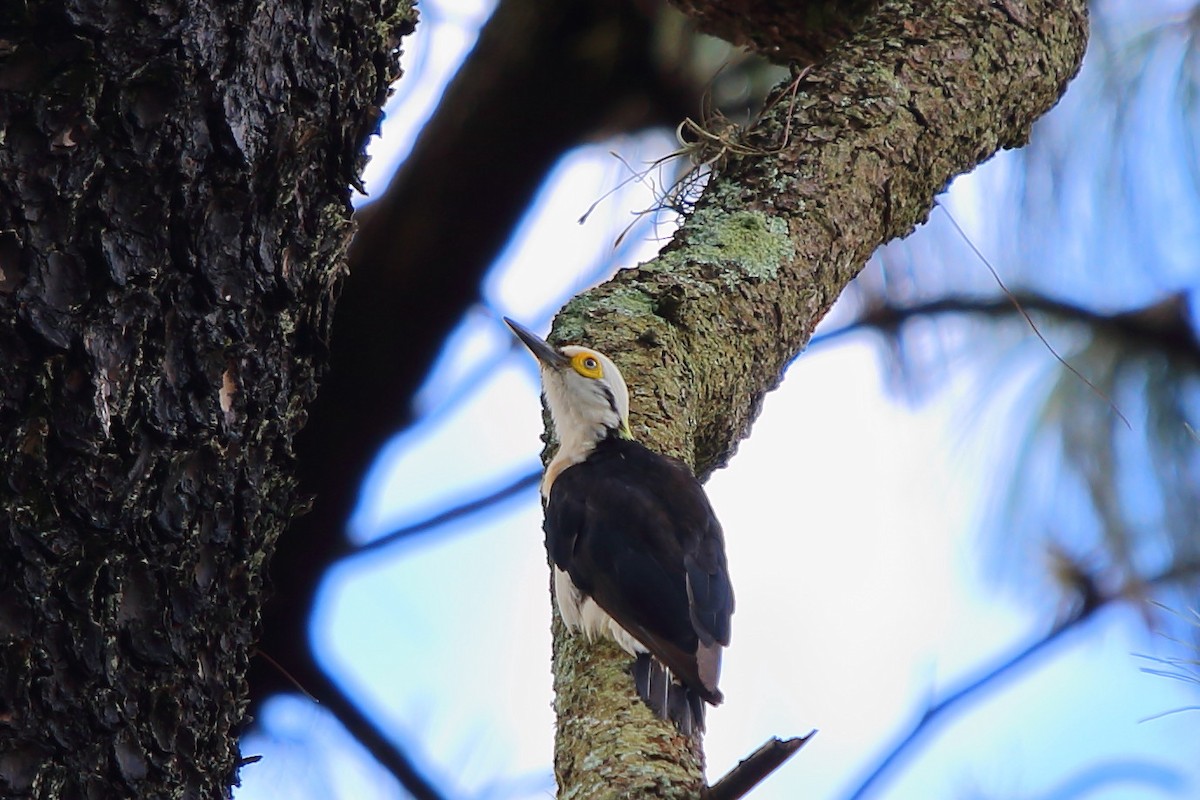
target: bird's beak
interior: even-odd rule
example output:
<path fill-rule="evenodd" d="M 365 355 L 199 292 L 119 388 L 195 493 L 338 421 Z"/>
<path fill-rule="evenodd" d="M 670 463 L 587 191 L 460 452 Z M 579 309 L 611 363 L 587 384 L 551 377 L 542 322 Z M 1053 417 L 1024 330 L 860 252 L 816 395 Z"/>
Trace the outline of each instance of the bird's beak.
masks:
<path fill-rule="evenodd" d="M 527 347 L 539 361 L 543 365 L 555 368 L 562 368 L 570 362 L 568 358 L 529 330 L 509 318 L 503 317 L 504 321 Z"/>

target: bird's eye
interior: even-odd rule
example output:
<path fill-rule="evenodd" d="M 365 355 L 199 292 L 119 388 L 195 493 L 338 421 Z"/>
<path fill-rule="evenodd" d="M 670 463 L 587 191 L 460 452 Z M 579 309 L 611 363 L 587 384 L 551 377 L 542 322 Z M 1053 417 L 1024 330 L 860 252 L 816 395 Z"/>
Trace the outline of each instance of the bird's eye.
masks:
<path fill-rule="evenodd" d="M 603 370 L 598 358 L 593 354 L 586 352 L 582 352 L 575 355 L 572 359 L 572 365 L 577 373 L 587 378 L 596 379 L 603 377 Z"/>

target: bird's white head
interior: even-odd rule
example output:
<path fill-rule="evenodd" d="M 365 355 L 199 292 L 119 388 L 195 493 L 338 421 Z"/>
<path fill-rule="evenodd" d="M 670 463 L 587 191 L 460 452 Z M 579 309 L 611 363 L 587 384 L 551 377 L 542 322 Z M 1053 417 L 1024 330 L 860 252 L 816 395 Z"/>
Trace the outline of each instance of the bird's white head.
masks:
<path fill-rule="evenodd" d="M 505 318 L 506 323 L 530 350 L 540 363 L 543 390 L 560 443 L 559 455 L 573 461 L 582 460 L 599 441 L 612 434 L 630 439 L 628 389 L 620 371 L 610 358 L 595 350 L 573 345 L 557 349 L 511 319 Z"/>

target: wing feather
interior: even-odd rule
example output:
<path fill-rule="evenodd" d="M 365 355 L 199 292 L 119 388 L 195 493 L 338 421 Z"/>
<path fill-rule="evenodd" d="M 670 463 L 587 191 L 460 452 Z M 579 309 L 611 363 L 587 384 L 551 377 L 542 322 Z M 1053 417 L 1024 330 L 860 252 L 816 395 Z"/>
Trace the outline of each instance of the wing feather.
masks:
<path fill-rule="evenodd" d="M 716 685 L 721 647 L 729 642 L 734 599 L 726 564 L 722 531 L 697 480 L 683 463 L 657 454 L 634 442 L 613 438 L 601 443 L 587 460 L 563 470 L 552 487 L 546 508 L 546 542 L 551 561 L 569 574 L 575 585 L 644 645 L 677 676 L 711 703 L 721 701 Z"/>

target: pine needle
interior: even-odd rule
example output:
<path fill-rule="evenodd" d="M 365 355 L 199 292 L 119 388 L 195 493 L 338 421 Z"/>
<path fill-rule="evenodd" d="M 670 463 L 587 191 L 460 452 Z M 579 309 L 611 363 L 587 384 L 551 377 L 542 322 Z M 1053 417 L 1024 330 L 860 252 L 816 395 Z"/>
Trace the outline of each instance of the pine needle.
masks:
<path fill-rule="evenodd" d="M 1132 425 L 1112 399 L 1059 354 L 1047 339 L 1017 297 L 1007 286 L 991 263 L 971 240 L 944 204 L 937 200 L 936 204 L 943 210 L 952 225 L 967 245 L 988 270 L 997 284 L 1045 347 L 1059 363 L 1085 384 L 1095 394 L 1106 402 L 1118 418 L 1132 431 Z"/>

